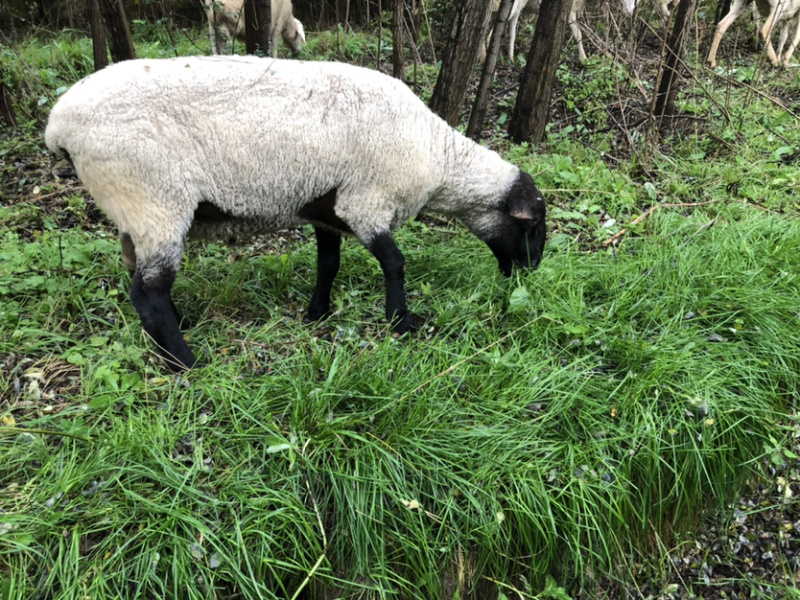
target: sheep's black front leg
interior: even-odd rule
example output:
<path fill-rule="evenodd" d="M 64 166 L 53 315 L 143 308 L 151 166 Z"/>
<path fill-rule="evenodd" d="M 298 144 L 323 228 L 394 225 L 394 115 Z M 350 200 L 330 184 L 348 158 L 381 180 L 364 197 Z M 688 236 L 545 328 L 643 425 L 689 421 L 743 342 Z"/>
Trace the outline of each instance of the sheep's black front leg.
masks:
<path fill-rule="evenodd" d="M 378 235 L 366 247 L 379 261 L 385 277 L 386 289 L 386 318 L 392 322 L 393 329 L 399 333 L 403 333 L 414 329 L 413 320 L 407 309 L 404 286 L 405 260 L 403 255 L 394 241 L 390 233 L 386 232 Z"/>
<path fill-rule="evenodd" d="M 340 266 L 340 255 L 341 235 L 333 231 L 320 227 L 314 226 L 317 242 L 317 283 L 308 310 L 308 315 L 311 320 L 319 320 L 329 315 L 330 311 L 330 297 L 333 283 Z"/>
<path fill-rule="evenodd" d="M 180 329 L 180 316 L 170 297 L 170 291 L 175 279 L 175 272 L 163 270 L 158 276 L 144 281 L 141 273 L 138 269 L 134 274 L 131 292 L 131 301 L 139 314 L 144 329 L 153 340 L 170 370 L 177 372 L 191 368 L 197 361 L 183 338 Z"/>

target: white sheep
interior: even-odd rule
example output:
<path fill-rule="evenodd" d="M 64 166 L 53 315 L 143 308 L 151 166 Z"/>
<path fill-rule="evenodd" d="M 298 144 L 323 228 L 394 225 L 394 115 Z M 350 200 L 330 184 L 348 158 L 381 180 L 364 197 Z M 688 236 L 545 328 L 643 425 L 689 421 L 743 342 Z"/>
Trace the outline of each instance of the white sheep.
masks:
<path fill-rule="evenodd" d="M 541 5 L 541 0 L 514 0 L 509 18 L 508 30 L 509 36 L 509 45 L 508 56 L 513 62 L 514 58 L 516 33 L 519 19 L 523 11 L 530 12 L 538 12 Z M 586 0 L 573 0 L 567 20 L 570 27 L 577 46 L 580 61 L 584 62 L 587 58 L 582 41 L 582 33 L 578 21 L 578 16 L 585 10 Z M 633 15 L 637 5 L 637 0 L 622 0 L 623 9 L 627 16 Z M 668 0 L 657 0 L 657 4 L 660 10 L 668 12 Z M 495 13 L 499 10 L 500 0 L 495 0 L 493 9 Z M 485 46 L 481 47 L 481 62 L 485 61 Z M 488 45 L 488 38 L 486 44 Z"/>
<path fill-rule="evenodd" d="M 495 153 L 471 141 L 439 119 L 404 83 L 378 72 L 345 64 L 228 56 L 130 60 L 113 65 L 78 82 L 61 97 L 52 110 L 44 136 L 53 153 L 68 155 L 85 187 L 120 230 L 125 265 L 134 272 L 131 297 L 146 332 L 152 337 L 171 370 L 194 366 L 196 360 L 179 331 L 180 316 L 170 297 L 187 235 L 225 240 L 312 223 L 318 244 L 317 281 L 308 312 L 315 321 L 329 314 L 331 289 L 339 264 L 341 234 L 352 234 L 379 260 L 386 281 L 386 315 L 398 333 L 413 329 L 414 322 L 407 310 L 404 287 L 404 258 L 390 232 L 423 210 L 454 216 L 489 246 L 506 276 L 514 266 L 537 267 L 546 239 L 545 202 L 530 176 Z"/>
<path fill-rule="evenodd" d="M 221 49 L 217 33 L 221 33 L 229 40 L 236 38 L 244 40 L 245 36 L 244 9 L 244 0 L 203 0 L 206 13 L 209 23 L 209 35 L 211 42 L 212 53 L 219 54 Z M 272 56 L 277 58 L 277 44 L 280 36 L 295 55 L 299 53 L 305 41 L 304 27 L 301 22 L 293 17 L 291 0 L 271 0 L 271 21 L 270 34 L 272 49 Z"/>
<path fill-rule="evenodd" d="M 765 43 L 768 57 L 772 65 L 776 67 L 781 65 L 788 66 L 791 58 L 800 41 L 800 0 L 756 0 L 757 13 L 766 19 L 759 32 Z M 708 64 L 713 68 L 717 66 L 716 55 L 722 36 L 752 0 L 733 0 L 729 12 L 718 24 L 707 59 Z M 774 29 L 778 22 L 782 22 L 778 51 L 776 54 L 771 40 Z M 783 56 L 783 49 L 788 36 L 790 22 L 794 25 L 794 34 L 787 53 Z"/>

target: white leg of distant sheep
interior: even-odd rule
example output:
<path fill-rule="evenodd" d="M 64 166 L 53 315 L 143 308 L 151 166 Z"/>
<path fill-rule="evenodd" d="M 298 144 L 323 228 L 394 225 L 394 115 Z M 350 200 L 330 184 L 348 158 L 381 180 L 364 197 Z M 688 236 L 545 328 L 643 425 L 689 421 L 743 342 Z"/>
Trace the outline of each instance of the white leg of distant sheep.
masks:
<path fill-rule="evenodd" d="M 724 34 L 731 25 L 745 9 L 747 5 L 747 0 L 734 0 L 728 13 L 719 23 L 715 32 L 710 50 L 707 59 L 707 63 L 713 68 L 717 66 L 716 55 L 721 39 Z"/>
<path fill-rule="evenodd" d="M 792 56 L 797 47 L 800 42 L 800 15 L 795 17 L 795 30 L 793 38 L 791 43 L 786 53 L 783 57 L 783 63 L 784 67 L 788 67 Z M 782 36 L 784 31 L 788 30 L 788 22 L 782 31 Z"/>
<path fill-rule="evenodd" d="M 773 5 L 766 19 L 764 25 L 761 30 L 761 35 L 764 41 L 768 58 L 773 66 L 777 67 L 780 63 L 779 58 L 775 51 L 771 41 L 772 33 L 779 19 L 780 14 L 779 5 Z"/>

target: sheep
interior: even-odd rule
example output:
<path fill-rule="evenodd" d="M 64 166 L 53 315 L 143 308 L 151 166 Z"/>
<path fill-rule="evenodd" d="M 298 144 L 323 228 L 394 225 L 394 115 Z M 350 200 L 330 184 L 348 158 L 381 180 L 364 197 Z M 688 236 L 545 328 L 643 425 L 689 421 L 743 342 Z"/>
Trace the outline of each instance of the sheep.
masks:
<path fill-rule="evenodd" d="M 759 32 L 765 42 L 768 57 L 773 67 L 787 66 L 800 40 L 800 0 L 756 0 L 757 13 L 766 18 Z M 722 36 L 752 0 L 733 0 L 729 12 L 719 23 L 715 32 L 710 50 L 706 61 L 712 69 L 717 66 L 716 55 Z M 778 52 L 776 54 L 771 41 L 774 28 L 782 20 Z M 785 55 L 783 55 L 783 49 L 789 33 L 789 23 L 794 21 L 795 31 L 792 41 Z"/>
<path fill-rule="evenodd" d="M 203 0 L 206 13 L 209 23 L 209 35 L 211 42 L 212 53 L 219 54 L 221 49 L 217 35 L 221 31 L 228 40 L 236 38 L 244 40 L 245 36 L 245 27 L 243 15 L 244 0 Z M 305 41 L 304 27 L 300 21 L 293 17 L 291 0 L 271 0 L 271 33 L 272 57 L 277 58 L 277 46 L 279 35 L 295 55 L 299 53 Z"/>
<path fill-rule="evenodd" d="M 197 361 L 180 333 L 181 317 L 170 296 L 187 236 L 228 240 L 311 223 L 317 242 L 317 276 L 307 315 L 313 321 L 330 315 L 330 292 L 339 267 L 341 235 L 353 234 L 381 264 L 386 286 L 385 315 L 399 334 L 414 329 L 414 320 L 408 312 L 404 287 L 405 258 L 393 239 L 392 231 L 423 210 L 453 216 L 490 247 L 503 274 L 509 277 L 513 267 L 538 267 L 546 239 L 545 202 L 530 175 L 459 133 L 434 114 L 403 82 L 375 71 L 346 64 L 232 56 L 126 60 L 84 78 L 63 94 L 51 111 L 44 138 L 50 151 L 69 158 L 87 190 L 120 231 L 124 263 L 133 274 L 130 296 L 143 324 L 171 371 L 193 367 Z"/>
<path fill-rule="evenodd" d="M 513 62 L 514 58 L 516 33 L 519 19 L 523 11 L 538 12 L 542 0 L 514 0 L 510 14 L 508 27 L 509 37 L 509 45 L 508 56 Z M 568 22 L 577 46 L 580 61 L 584 62 L 587 58 L 582 41 L 582 34 L 578 21 L 578 16 L 585 10 L 586 0 L 573 0 L 568 18 Z M 634 14 L 638 0 L 622 0 L 624 12 L 628 17 Z M 670 0 L 657 0 L 657 4 L 663 18 L 669 15 Z M 485 61 L 488 37 L 487 42 L 481 46 L 481 62 Z M 496 14 L 499 9 L 500 0 L 494 0 L 493 10 Z"/>

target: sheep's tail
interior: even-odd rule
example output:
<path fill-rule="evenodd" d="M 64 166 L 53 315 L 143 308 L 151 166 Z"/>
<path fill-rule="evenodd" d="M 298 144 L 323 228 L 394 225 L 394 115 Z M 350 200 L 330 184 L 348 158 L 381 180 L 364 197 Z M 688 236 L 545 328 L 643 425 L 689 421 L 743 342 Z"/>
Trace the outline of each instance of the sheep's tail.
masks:
<path fill-rule="evenodd" d="M 63 137 L 60 133 L 60 128 L 57 121 L 53 121 L 52 115 L 45 130 L 44 139 L 47 149 L 59 159 L 67 159 L 71 161 L 69 153 L 65 147 L 60 143 Z"/>

